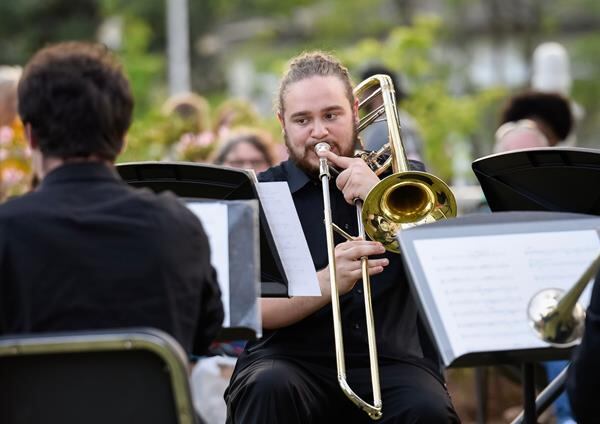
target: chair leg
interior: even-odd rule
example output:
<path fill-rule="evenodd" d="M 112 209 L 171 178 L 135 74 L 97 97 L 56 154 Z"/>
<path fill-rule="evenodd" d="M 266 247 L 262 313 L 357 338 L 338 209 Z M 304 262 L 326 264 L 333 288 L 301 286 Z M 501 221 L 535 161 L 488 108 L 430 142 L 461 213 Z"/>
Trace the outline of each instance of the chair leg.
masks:
<path fill-rule="evenodd" d="M 488 383 L 488 367 L 475 367 L 475 379 L 476 399 L 477 403 L 476 416 L 476 424 L 485 424 L 487 420 L 487 399 L 488 395 L 487 391 Z"/>

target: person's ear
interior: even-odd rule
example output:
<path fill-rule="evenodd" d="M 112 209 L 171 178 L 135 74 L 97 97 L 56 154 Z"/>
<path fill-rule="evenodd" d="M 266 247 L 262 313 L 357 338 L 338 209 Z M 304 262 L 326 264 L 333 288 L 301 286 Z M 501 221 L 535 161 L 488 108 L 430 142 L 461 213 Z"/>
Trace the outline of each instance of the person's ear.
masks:
<path fill-rule="evenodd" d="M 282 134 L 285 135 L 286 132 L 285 127 L 284 118 L 280 111 L 278 111 L 276 115 L 279 122 L 282 130 Z"/>
<path fill-rule="evenodd" d="M 360 123 L 359 110 L 359 102 L 358 98 L 355 97 L 354 99 L 353 110 L 355 118 L 356 123 L 357 127 Z"/>
<path fill-rule="evenodd" d="M 118 156 L 124 152 L 125 152 L 127 148 L 128 142 L 127 134 L 126 133 L 123 137 L 123 140 L 120 148 L 117 155 Z"/>
<path fill-rule="evenodd" d="M 31 150 L 35 150 L 39 149 L 39 144 L 37 138 L 34 133 L 33 131 L 30 123 L 25 123 L 24 125 L 25 135 L 29 146 Z"/>

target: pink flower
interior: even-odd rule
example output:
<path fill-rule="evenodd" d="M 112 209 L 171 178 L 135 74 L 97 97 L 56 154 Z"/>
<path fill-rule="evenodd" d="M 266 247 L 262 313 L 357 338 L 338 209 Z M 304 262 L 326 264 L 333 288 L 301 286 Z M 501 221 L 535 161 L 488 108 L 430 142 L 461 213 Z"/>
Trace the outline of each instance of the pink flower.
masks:
<path fill-rule="evenodd" d="M 10 144 L 13 138 L 14 134 L 14 132 L 12 128 L 8 126 L 4 126 L 0 127 L 0 146 L 6 146 Z"/>
<path fill-rule="evenodd" d="M 7 186 L 12 186 L 17 184 L 21 182 L 24 178 L 25 174 L 22 170 L 15 168 L 6 168 L 2 170 L 1 175 L 2 183 Z"/>

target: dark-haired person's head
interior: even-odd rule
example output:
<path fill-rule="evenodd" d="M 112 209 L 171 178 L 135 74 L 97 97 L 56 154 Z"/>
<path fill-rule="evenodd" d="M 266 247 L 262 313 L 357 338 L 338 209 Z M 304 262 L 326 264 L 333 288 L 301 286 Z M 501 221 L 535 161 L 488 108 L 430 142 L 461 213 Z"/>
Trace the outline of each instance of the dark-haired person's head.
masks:
<path fill-rule="evenodd" d="M 360 73 L 360 80 L 362 81 L 374 75 L 380 74 L 389 76 L 391 80 L 394 87 L 396 101 L 399 102 L 407 97 L 407 93 L 405 92 L 403 87 L 398 77 L 398 74 L 389 68 L 384 65 L 375 63 L 377 64 L 371 64 L 362 69 Z"/>
<path fill-rule="evenodd" d="M 572 130 L 574 122 L 569 101 L 564 97 L 557 93 L 548 93 L 532 91 L 528 91 L 511 97 L 504 107 L 501 114 L 500 124 L 523 121 L 524 120 L 533 121 L 546 138 L 549 146 L 554 146 L 559 142 L 565 140 Z"/>
<path fill-rule="evenodd" d="M 41 155 L 41 160 L 52 160 L 62 162 L 91 160 L 96 161 L 113 162 L 123 148 L 125 135 L 131 123 L 133 100 L 128 81 L 115 57 L 102 45 L 79 42 L 68 42 L 53 45 L 42 49 L 33 56 L 26 66 L 18 87 L 19 114 L 26 127 L 27 134 L 35 157 L 36 153 Z"/>

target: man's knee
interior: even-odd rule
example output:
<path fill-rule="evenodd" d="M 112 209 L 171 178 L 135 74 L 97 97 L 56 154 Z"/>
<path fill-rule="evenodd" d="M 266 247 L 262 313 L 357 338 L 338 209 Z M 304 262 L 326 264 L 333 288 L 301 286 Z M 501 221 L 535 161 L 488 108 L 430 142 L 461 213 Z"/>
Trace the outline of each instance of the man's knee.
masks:
<path fill-rule="evenodd" d="M 408 404 L 403 417 L 395 422 L 409 423 L 438 424 L 459 423 L 458 418 L 449 399 L 437 397 L 426 398 L 421 396 L 415 398 Z"/>
<path fill-rule="evenodd" d="M 246 380 L 247 387 L 258 395 L 265 396 L 273 395 L 278 397 L 283 394 L 290 393 L 294 386 L 297 380 L 292 370 L 282 366 L 270 365 L 272 366 L 262 367 L 253 371 Z"/>
<path fill-rule="evenodd" d="M 302 387 L 301 380 L 294 369 L 284 364 L 278 363 L 274 361 L 265 361 L 264 363 L 258 364 L 254 364 L 234 375 L 226 394 L 226 401 L 229 403 L 252 405 L 257 408 L 264 405 L 275 402 L 284 404 L 288 402 L 294 402 L 291 397 L 293 393 L 297 393 Z"/>
<path fill-rule="evenodd" d="M 303 422 L 297 420 L 304 416 L 311 415 L 303 401 L 305 388 L 301 377 L 294 368 L 286 366 L 286 364 L 267 363 L 257 366 L 255 364 L 235 375 L 225 395 L 228 411 L 228 423 L 243 423 L 266 422 L 268 417 L 269 422 L 278 423 Z"/>

